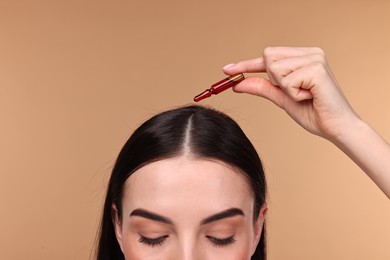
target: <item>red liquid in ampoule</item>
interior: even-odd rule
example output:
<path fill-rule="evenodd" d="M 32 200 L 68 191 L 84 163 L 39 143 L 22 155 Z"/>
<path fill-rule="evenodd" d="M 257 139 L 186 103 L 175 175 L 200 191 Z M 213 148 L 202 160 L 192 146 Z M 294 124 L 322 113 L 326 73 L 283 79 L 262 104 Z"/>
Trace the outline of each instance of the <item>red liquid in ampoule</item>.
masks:
<path fill-rule="evenodd" d="M 241 73 L 242 74 L 233 75 L 226 78 L 212 85 L 211 88 L 206 90 L 200 94 L 194 97 L 194 101 L 197 102 L 201 100 L 211 96 L 213 94 L 217 94 L 227 89 L 236 85 L 240 82 L 245 79 L 244 75 Z"/>

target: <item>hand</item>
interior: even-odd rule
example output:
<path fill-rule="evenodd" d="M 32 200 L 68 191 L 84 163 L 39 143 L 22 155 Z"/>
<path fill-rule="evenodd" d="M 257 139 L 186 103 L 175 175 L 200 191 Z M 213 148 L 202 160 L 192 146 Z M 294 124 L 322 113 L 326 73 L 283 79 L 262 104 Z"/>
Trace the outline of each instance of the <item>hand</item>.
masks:
<path fill-rule="evenodd" d="M 286 111 L 293 119 L 310 132 L 323 137 L 331 141 L 349 156 L 379 187 L 390 199 L 390 145 L 373 129 L 366 123 L 358 117 L 349 104 L 338 85 L 327 63 L 324 52 L 318 48 L 301 48 L 278 47 L 265 49 L 262 57 L 255 59 L 243 61 L 225 66 L 223 71 L 229 75 L 240 73 L 267 72 L 268 79 L 261 77 L 248 77 L 232 89 L 237 92 L 243 92 L 267 98 Z"/>
<path fill-rule="evenodd" d="M 360 120 L 348 103 L 337 83 L 327 63 L 323 50 L 316 48 L 269 47 L 265 49 L 262 57 L 250 60 L 241 61 L 237 63 L 224 66 L 224 72 L 229 75 L 240 73 L 262 72 L 266 72 L 269 79 L 261 77 L 249 77 L 237 85 L 232 89 L 236 92 L 242 92 L 257 95 L 268 99 L 286 111 L 294 120 L 311 133 L 324 137 L 332 141 L 345 130 L 351 120 Z"/>

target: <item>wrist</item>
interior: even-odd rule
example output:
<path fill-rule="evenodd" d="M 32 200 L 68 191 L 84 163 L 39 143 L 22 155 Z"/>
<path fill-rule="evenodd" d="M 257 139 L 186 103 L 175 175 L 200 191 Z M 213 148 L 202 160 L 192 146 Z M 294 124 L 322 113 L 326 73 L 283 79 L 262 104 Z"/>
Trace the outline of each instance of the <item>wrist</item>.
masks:
<path fill-rule="evenodd" d="M 359 117 L 357 115 L 349 118 L 345 120 L 343 120 L 342 124 L 334 134 L 329 138 L 328 139 L 337 146 L 341 148 L 348 146 L 352 143 L 362 138 L 363 135 L 369 131 L 372 131 L 372 128 L 364 121 Z"/>

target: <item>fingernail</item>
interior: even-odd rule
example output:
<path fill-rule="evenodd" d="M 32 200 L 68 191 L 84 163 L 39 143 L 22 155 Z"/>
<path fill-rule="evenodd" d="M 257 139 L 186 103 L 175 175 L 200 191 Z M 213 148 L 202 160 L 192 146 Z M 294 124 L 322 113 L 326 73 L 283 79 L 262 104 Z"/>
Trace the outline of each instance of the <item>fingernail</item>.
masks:
<path fill-rule="evenodd" d="M 231 63 L 226 65 L 222 68 L 225 69 L 223 70 L 228 69 L 234 66 L 236 64 L 233 63 Z"/>

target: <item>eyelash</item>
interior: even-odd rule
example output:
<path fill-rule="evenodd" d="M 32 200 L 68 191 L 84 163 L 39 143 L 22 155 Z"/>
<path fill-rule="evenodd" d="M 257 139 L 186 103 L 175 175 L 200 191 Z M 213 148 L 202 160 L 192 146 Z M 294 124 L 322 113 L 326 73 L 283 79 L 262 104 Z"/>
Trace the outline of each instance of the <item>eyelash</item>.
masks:
<path fill-rule="evenodd" d="M 222 247 L 227 246 L 236 242 L 234 236 L 229 237 L 227 238 L 221 239 L 210 236 L 206 236 L 206 237 L 214 246 L 218 247 Z M 152 247 L 157 246 L 161 246 L 165 240 L 169 236 L 163 236 L 155 238 L 148 238 L 141 235 L 138 241 Z"/>
<path fill-rule="evenodd" d="M 168 236 L 163 236 L 155 238 L 148 238 L 141 235 L 138 241 L 152 247 L 157 246 L 161 246 L 162 244 Z"/>
<path fill-rule="evenodd" d="M 218 247 L 222 247 L 227 246 L 236 242 L 235 238 L 232 236 L 227 238 L 221 239 L 210 236 L 206 236 L 214 245 L 214 246 Z"/>

